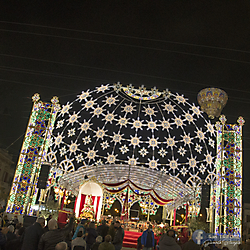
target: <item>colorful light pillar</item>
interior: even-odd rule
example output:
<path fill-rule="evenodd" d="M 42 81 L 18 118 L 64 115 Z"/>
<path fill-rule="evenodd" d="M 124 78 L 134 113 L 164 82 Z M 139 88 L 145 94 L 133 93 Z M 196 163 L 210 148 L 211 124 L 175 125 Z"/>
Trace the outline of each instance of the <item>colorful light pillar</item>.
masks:
<path fill-rule="evenodd" d="M 217 135 L 217 159 L 216 168 L 217 174 L 216 187 L 214 191 L 215 195 L 216 208 L 215 215 L 215 233 L 219 234 L 224 233 L 228 235 L 236 235 L 241 237 L 242 213 L 242 168 L 243 164 L 242 159 L 242 127 L 246 121 L 241 117 L 237 119 L 238 124 L 226 124 L 226 119 L 223 114 L 219 119 L 221 121 L 216 123 Z"/>
<path fill-rule="evenodd" d="M 23 142 L 17 165 L 8 201 L 5 212 L 19 214 L 29 214 L 31 210 L 31 205 L 35 204 L 38 190 L 36 186 L 38 181 L 42 159 L 47 152 L 52 135 L 56 115 L 60 108 L 58 97 L 52 97 L 51 103 L 41 102 L 39 94 L 35 94 L 32 98 L 34 103 Z"/>

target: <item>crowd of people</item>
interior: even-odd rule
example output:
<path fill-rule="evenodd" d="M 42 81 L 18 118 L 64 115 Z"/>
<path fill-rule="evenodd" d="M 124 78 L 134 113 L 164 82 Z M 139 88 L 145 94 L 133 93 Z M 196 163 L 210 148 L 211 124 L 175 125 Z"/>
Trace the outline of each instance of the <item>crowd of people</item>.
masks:
<path fill-rule="evenodd" d="M 94 221 L 89 221 L 84 219 L 77 225 L 74 224 L 75 219 L 73 215 L 70 215 L 67 225 L 61 228 L 59 228 L 56 220 L 50 216 L 46 221 L 43 217 L 39 217 L 34 224 L 26 228 L 25 229 L 21 223 L 19 223 L 17 217 L 14 224 L 11 220 L 11 222 L 5 217 L 1 220 L 0 241 L 0 249 L 3 250 L 74 250 L 121 250 L 124 236 L 124 231 L 119 221 L 113 221 L 109 227 L 104 219 L 97 228 Z"/>

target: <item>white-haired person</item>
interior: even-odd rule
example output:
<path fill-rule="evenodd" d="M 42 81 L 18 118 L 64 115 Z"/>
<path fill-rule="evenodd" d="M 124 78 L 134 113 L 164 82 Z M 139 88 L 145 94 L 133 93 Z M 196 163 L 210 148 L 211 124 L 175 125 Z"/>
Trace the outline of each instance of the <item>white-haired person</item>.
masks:
<path fill-rule="evenodd" d="M 98 250 L 100 243 L 102 243 L 103 239 L 103 237 L 99 235 L 99 236 L 96 237 L 96 242 L 92 245 L 90 249 L 93 250 Z"/>
<path fill-rule="evenodd" d="M 83 233 L 82 231 L 78 231 L 77 236 L 76 238 L 72 240 L 71 245 L 71 249 L 73 250 L 75 246 L 83 246 L 85 249 L 86 250 L 86 242 L 83 238 Z"/>
<path fill-rule="evenodd" d="M 68 246 L 66 242 L 60 242 L 55 246 L 55 250 L 67 250 L 68 248 Z"/>
<path fill-rule="evenodd" d="M 43 229 L 45 225 L 45 220 L 43 217 L 39 217 L 33 225 L 29 227 L 25 230 L 24 237 L 23 241 L 22 250 L 37 250 L 39 241 L 44 232 Z"/>
<path fill-rule="evenodd" d="M 58 224 L 56 220 L 52 218 L 48 223 L 48 227 L 49 231 L 43 234 L 39 242 L 38 246 L 38 250 L 54 250 L 57 244 L 61 242 L 65 241 L 66 236 L 70 233 L 73 227 L 74 217 L 74 215 L 70 215 L 70 220 L 69 224 L 65 227 L 61 229 L 58 228 Z"/>

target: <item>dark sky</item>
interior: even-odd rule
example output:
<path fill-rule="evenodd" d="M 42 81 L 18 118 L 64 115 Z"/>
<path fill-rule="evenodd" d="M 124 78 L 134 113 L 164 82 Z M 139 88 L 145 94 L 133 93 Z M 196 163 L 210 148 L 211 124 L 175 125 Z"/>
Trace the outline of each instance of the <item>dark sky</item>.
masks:
<path fill-rule="evenodd" d="M 228 103 L 223 111 L 230 123 L 235 123 L 241 114 L 247 122 L 244 128 L 244 159 L 245 179 L 249 179 L 250 141 L 250 102 L 249 98 L 250 88 L 250 34 L 249 30 L 250 18 L 250 1 L 95 1 L 30 1 L 30 3 L 23 1 L 2 1 L 0 8 L 0 146 L 9 150 L 14 156 L 15 161 L 18 156 L 32 104 L 31 97 L 36 92 L 40 93 L 42 100 L 49 101 L 53 95 L 58 95 L 62 104 L 74 100 L 77 94 L 84 90 L 106 83 L 111 83 L 119 81 L 125 85 L 132 83 L 135 87 L 144 84 L 148 88 L 155 86 L 161 90 L 167 88 L 171 91 L 183 94 L 193 103 L 197 104 L 196 94 L 204 87 L 219 87 L 226 91 L 229 97 Z M 250 202 L 250 184 L 245 182 L 245 199 Z"/>

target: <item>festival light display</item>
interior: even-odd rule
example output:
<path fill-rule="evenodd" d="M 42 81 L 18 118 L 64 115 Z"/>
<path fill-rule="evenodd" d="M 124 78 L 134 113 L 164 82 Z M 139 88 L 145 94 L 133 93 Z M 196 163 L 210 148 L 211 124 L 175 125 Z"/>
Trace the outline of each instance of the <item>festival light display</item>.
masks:
<path fill-rule="evenodd" d="M 52 131 L 56 117 L 56 115 L 60 108 L 59 102 L 57 97 L 52 97 L 51 103 L 41 102 L 39 94 L 35 94 L 32 98 L 34 103 L 23 142 L 12 185 L 6 209 L 6 212 L 18 214 L 31 213 L 31 205 L 35 204 L 38 190 L 36 186 L 39 176 L 42 159 L 47 151 L 52 138 Z"/>
<path fill-rule="evenodd" d="M 242 164 L 243 166 L 242 157 L 242 127 L 245 121 L 242 117 L 239 117 L 238 124 L 226 124 L 226 117 L 222 115 L 219 122 L 216 123 L 217 133 L 217 163 L 216 167 L 217 175 L 216 184 L 214 188 L 211 192 L 216 207 L 215 220 L 215 233 L 225 233 L 229 235 L 236 235 L 241 237 L 242 217 Z"/>

